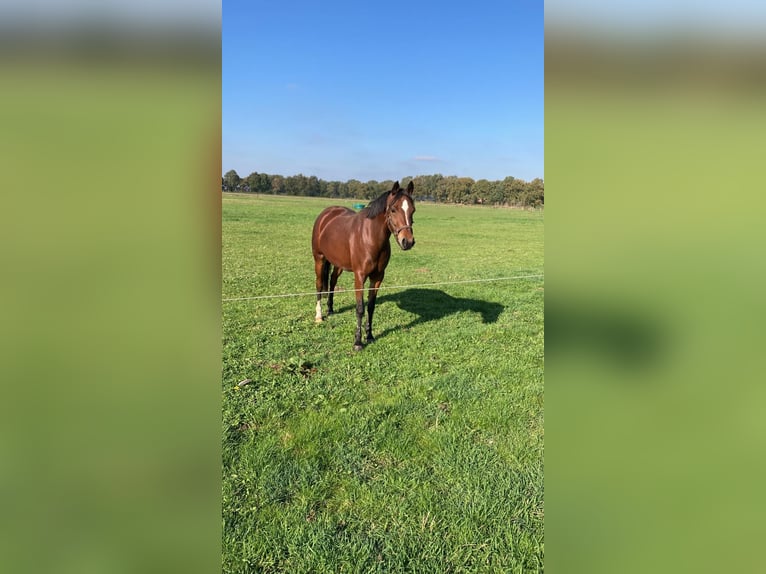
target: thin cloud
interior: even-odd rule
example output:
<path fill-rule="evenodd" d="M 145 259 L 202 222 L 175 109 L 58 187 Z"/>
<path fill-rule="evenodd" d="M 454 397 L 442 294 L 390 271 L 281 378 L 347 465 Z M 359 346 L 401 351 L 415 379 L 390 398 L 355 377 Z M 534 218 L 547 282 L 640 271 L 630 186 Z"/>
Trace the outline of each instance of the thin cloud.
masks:
<path fill-rule="evenodd" d="M 431 162 L 440 161 L 439 157 L 433 156 L 423 155 L 421 156 L 415 156 L 413 159 L 416 161 L 420 161 Z"/>

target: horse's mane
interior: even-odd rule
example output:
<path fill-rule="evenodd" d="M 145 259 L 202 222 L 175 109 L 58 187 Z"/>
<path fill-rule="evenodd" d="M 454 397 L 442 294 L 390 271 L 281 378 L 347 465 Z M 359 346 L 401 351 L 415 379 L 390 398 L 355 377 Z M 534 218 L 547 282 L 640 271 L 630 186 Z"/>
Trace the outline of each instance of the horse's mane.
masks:
<path fill-rule="evenodd" d="M 372 219 L 385 212 L 387 205 L 387 197 L 390 192 L 386 191 L 377 198 L 370 202 L 364 210 L 366 213 L 366 217 Z"/>

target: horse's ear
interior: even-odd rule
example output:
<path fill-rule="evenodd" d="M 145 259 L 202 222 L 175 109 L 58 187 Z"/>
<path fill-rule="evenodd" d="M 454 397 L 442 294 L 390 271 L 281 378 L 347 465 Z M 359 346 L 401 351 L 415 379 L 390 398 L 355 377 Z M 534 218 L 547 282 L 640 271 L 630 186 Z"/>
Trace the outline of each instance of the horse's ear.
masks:
<path fill-rule="evenodd" d="M 400 188 L 399 183 L 397 180 L 394 184 L 390 193 L 396 193 Z"/>
<path fill-rule="evenodd" d="M 410 181 L 406 189 L 406 193 L 409 195 L 411 195 L 414 189 L 414 186 L 413 181 Z"/>

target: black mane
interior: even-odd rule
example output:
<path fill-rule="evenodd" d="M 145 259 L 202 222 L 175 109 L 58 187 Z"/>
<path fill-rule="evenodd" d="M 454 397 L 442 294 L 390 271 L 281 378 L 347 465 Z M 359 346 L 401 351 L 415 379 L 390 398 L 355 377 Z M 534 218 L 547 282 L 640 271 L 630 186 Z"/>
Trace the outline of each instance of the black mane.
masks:
<path fill-rule="evenodd" d="M 366 213 L 366 217 L 371 219 L 376 217 L 386 211 L 387 203 L 387 197 L 390 192 L 386 191 L 377 198 L 370 202 L 363 211 L 367 212 Z M 400 191 L 396 194 L 398 195 L 403 192 Z"/>

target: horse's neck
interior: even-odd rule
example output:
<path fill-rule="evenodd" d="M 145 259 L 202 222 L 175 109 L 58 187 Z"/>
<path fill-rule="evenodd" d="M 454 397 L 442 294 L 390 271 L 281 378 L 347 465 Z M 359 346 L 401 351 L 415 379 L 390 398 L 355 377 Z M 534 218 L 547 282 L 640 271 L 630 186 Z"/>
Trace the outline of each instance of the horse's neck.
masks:
<path fill-rule="evenodd" d="M 381 245 L 389 240 L 391 233 L 387 224 L 385 212 L 373 218 L 365 221 L 369 226 L 370 231 L 373 236 Z"/>

